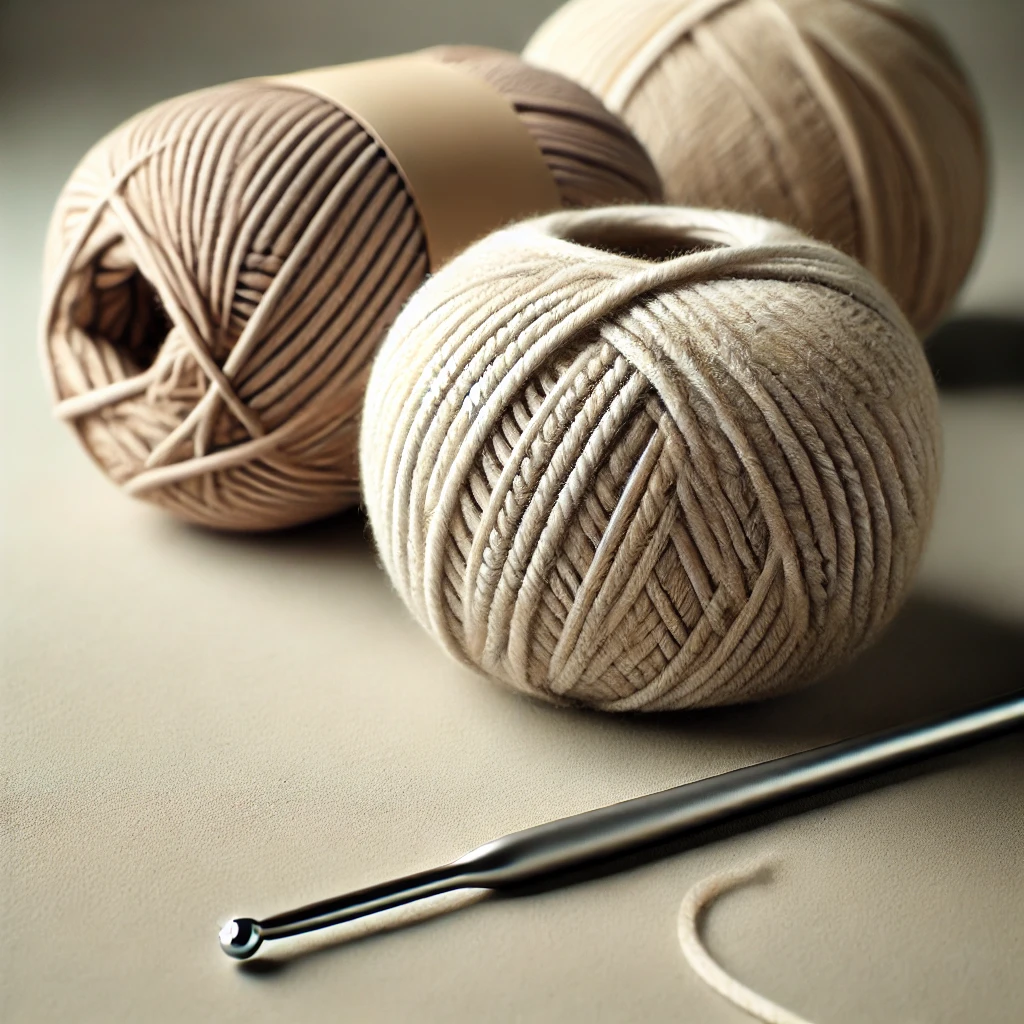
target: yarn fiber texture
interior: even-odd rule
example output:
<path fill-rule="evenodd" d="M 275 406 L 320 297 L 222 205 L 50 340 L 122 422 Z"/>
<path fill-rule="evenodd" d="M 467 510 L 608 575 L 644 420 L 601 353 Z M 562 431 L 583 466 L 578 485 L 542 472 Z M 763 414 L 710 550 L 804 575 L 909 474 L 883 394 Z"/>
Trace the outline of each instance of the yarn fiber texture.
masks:
<path fill-rule="evenodd" d="M 929 331 L 953 301 L 973 262 L 986 216 L 988 168 L 982 121 L 975 95 L 946 44 L 932 27 L 888 0 L 572 0 L 539 29 L 523 53 L 532 62 L 567 75 L 602 97 L 646 145 L 662 175 L 668 201 L 749 212 L 781 220 L 856 257 L 885 284 L 919 332 Z"/>
<path fill-rule="evenodd" d="M 284 85 L 251 79 L 169 100 L 133 118 L 94 147 L 71 176 L 56 205 L 47 247 L 43 350 L 58 415 L 71 424 L 96 463 L 127 492 L 194 522 L 238 531 L 286 527 L 340 510 L 358 499 L 358 419 L 371 357 L 397 311 L 428 273 L 426 243 L 414 200 L 384 149 L 360 124 L 325 98 Z M 657 200 L 661 187 L 647 155 L 623 125 L 581 87 L 502 52 L 450 47 L 429 53 L 487 81 L 512 104 L 548 164 L 565 207 Z"/>
<path fill-rule="evenodd" d="M 467 250 L 427 282 L 402 312 L 382 347 L 370 378 L 360 443 L 364 496 L 382 562 L 410 610 L 453 656 L 506 685 L 544 700 L 616 711 L 652 711 L 732 703 L 784 693 L 839 665 L 878 635 L 905 597 L 929 529 L 939 479 L 937 395 L 920 343 L 886 291 L 852 259 L 781 224 L 743 215 L 679 208 L 627 207 L 550 215 L 495 233 Z"/>

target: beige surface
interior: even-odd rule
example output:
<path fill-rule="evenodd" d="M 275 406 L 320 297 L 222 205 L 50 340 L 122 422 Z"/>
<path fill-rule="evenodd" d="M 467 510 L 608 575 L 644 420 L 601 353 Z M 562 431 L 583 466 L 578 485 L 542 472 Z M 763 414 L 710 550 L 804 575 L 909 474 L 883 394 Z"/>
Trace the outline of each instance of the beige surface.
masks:
<path fill-rule="evenodd" d="M 444 859 L 510 829 L 996 692 L 1020 682 L 1024 657 L 1024 396 L 1021 392 L 945 394 L 946 480 L 940 516 L 918 597 L 881 644 L 855 667 L 802 696 L 759 708 L 686 717 L 615 719 L 538 707 L 485 685 L 448 663 L 408 619 L 384 583 L 357 517 L 276 539 L 229 539 L 179 526 L 117 495 L 48 415 L 33 344 L 44 219 L 61 182 L 84 147 L 124 115 L 158 97 L 245 74 L 270 73 L 450 39 L 516 45 L 550 5 L 459 2 L 279 5 L 215 2 L 198 32 L 199 4 L 22 2 L 3 5 L 1 118 L 3 562 L 0 764 L 3 782 L 0 899 L 0 1021 L 698 1021 L 716 1024 L 745 1020 L 689 974 L 675 947 L 675 913 L 683 891 L 705 872 L 771 852 L 781 865 L 777 881 L 730 895 L 711 914 L 710 948 L 745 981 L 821 1024 L 860 1021 L 1013 1021 L 1024 1003 L 1024 746 L 1019 736 L 956 757 L 908 781 L 624 874 L 527 899 L 486 901 L 413 928 L 346 944 L 344 929 L 301 944 L 268 946 L 262 970 L 239 970 L 216 950 L 216 926 L 229 913 L 263 914 Z M 955 29 L 996 117 L 997 208 L 986 257 L 966 300 L 972 309 L 1023 315 L 1018 249 L 1024 229 L 1024 146 L 1019 118 L 1020 5 L 949 0 L 931 5 Z"/>

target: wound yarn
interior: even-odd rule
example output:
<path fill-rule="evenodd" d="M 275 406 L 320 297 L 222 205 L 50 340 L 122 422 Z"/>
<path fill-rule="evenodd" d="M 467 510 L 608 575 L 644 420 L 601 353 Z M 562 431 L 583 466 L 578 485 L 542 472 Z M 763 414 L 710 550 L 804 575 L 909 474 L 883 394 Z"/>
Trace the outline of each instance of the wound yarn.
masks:
<path fill-rule="evenodd" d="M 358 420 L 370 362 L 385 329 L 428 272 L 427 249 L 414 197 L 383 146 L 361 123 L 323 96 L 268 80 L 246 80 L 168 100 L 137 116 L 107 136 L 84 158 L 61 193 L 53 215 L 46 259 L 47 297 L 43 317 L 43 357 L 58 415 L 72 426 L 93 459 L 124 490 L 195 523 L 233 530 L 263 530 L 289 526 L 336 512 L 356 502 Z M 499 51 L 456 47 L 427 51 L 428 56 L 485 82 L 509 102 L 540 152 L 565 207 L 659 199 L 660 183 L 643 149 L 621 123 L 581 87 Z"/>
<path fill-rule="evenodd" d="M 932 26 L 889 0 L 572 0 L 542 25 L 523 52 L 528 60 L 574 79 L 604 99 L 646 145 L 662 175 L 668 201 L 749 212 L 782 220 L 855 256 L 886 285 L 920 333 L 933 327 L 954 299 L 974 259 L 986 215 L 988 167 L 981 115 L 973 91 L 946 43 Z"/>
<path fill-rule="evenodd" d="M 920 343 L 886 291 L 854 260 L 779 223 L 737 214 L 670 207 L 625 207 L 553 214 L 493 234 L 464 252 L 425 284 L 400 315 L 379 352 L 369 383 L 360 444 L 364 498 L 383 565 L 414 615 L 451 655 L 497 681 L 543 700 L 613 711 L 666 710 L 746 701 L 790 691 L 842 663 L 876 637 L 904 600 L 929 529 L 939 480 L 937 395 Z"/>

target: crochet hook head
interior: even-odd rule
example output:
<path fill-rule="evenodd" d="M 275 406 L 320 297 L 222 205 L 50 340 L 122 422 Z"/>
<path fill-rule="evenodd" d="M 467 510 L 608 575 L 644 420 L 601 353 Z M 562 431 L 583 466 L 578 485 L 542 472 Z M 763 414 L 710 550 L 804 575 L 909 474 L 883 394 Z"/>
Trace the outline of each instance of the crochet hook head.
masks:
<path fill-rule="evenodd" d="M 412 874 L 289 911 L 258 921 L 251 918 L 235 918 L 225 923 L 219 934 L 221 948 L 229 956 L 241 960 L 250 958 L 265 941 L 302 934 L 348 921 L 471 884 L 472 880 L 462 866 L 454 864 Z"/>
<path fill-rule="evenodd" d="M 253 955 L 263 942 L 262 930 L 258 922 L 250 918 L 236 918 L 226 923 L 220 930 L 219 937 L 221 948 L 228 955 L 239 960 L 247 959 Z"/>

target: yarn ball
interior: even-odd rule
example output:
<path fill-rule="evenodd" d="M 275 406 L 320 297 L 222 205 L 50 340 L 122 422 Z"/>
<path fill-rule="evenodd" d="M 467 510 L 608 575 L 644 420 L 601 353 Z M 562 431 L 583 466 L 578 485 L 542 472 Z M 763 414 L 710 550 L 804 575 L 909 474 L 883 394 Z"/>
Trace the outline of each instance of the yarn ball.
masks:
<path fill-rule="evenodd" d="M 573 78 L 604 99 L 646 145 L 662 175 L 668 201 L 743 211 L 781 220 L 854 256 L 883 281 L 920 333 L 933 327 L 954 299 L 974 260 L 985 218 L 988 170 L 983 125 L 975 95 L 948 47 L 933 27 L 887 0 L 572 0 L 542 25 L 523 53 L 530 61 Z"/>
<path fill-rule="evenodd" d="M 358 419 L 370 362 L 383 332 L 428 271 L 424 232 L 412 197 L 384 149 L 358 122 L 321 96 L 263 80 L 247 80 L 171 99 L 133 118 L 93 147 L 66 184 L 53 215 L 45 267 L 50 295 L 45 314 L 43 349 L 58 414 L 70 423 L 95 461 L 122 489 L 195 523 L 238 530 L 276 529 L 321 517 L 354 503 L 358 496 Z M 485 80 L 508 99 L 545 158 L 565 207 L 658 199 L 661 186 L 645 152 L 623 125 L 581 87 L 499 51 L 450 48 L 428 52 Z"/>
<path fill-rule="evenodd" d="M 371 375 L 360 438 L 364 498 L 383 565 L 411 611 L 453 656 L 504 684 L 544 700 L 618 711 L 679 709 L 747 701 L 790 691 L 841 664 L 878 635 L 905 597 L 929 529 L 939 481 L 937 395 L 920 343 L 892 299 L 864 269 L 844 254 L 777 223 L 744 215 L 682 208 L 626 207 L 549 215 L 498 232 L 471 247 L 423 285 L 386 338 Z"/>

